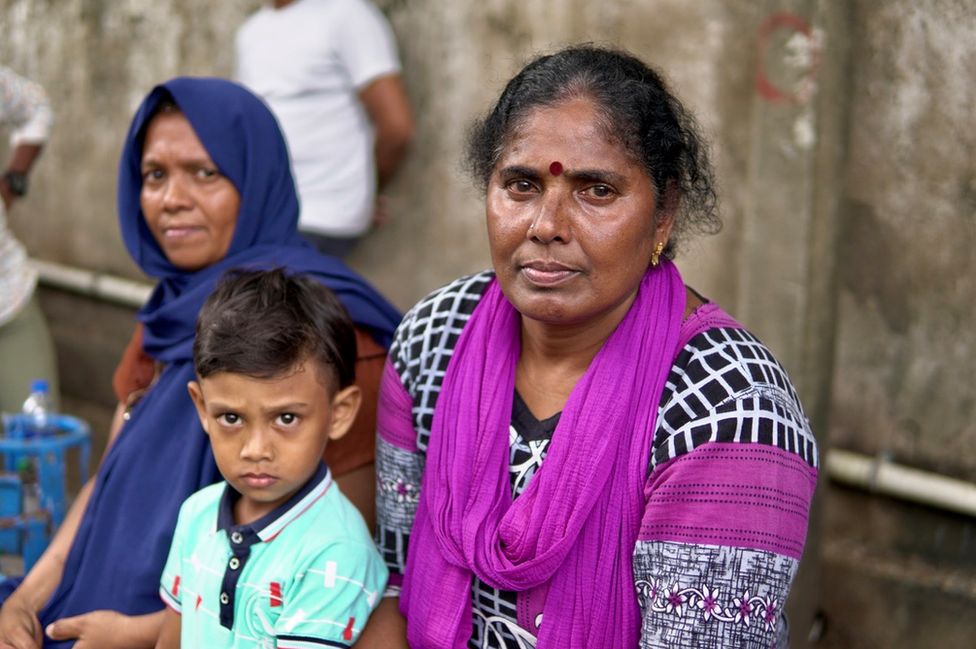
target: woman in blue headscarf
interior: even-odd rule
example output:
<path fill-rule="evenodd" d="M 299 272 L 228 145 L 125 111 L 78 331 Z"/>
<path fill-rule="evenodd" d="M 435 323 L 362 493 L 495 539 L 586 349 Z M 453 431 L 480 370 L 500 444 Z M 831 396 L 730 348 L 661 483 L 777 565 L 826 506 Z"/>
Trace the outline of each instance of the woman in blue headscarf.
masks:
<path fill-rule="evenodd" d="M 127 412 L 127 419 L 110 439 L 110 446 L 95 477 L 82 491 L 50 548 L 21 583 L 11 580 L 0 586 L 0 648 L 154 646 L 161 608 L 158 585 L 180 504 L 188 495 L 220 478 L 185 386 L 193 378 L 192 347 L 196 314 L 218 279 L 231 267 L 282 267 L 316 277 L 338 295 L 359 329 L 385 349 L 400 316 L 374 289 L 337 260 L 319 255 L 297 234 L 299 208 L 286 148 L 274 117 L 260 100 L 238 85 L 219 79 L 177 78 L 154 88 L 137 111 L 124 146 L 119 173 L 118 202 L 122 238 L 137 265 L 160 282 L 138 317 L 142 333 L 142 351 L 154 360 L 156 370 L 148 389 Z"/>

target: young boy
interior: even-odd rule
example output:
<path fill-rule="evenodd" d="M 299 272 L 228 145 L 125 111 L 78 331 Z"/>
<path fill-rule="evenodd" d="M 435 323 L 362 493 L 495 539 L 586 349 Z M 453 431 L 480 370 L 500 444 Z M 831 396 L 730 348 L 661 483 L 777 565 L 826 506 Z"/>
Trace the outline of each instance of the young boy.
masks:
<path fill-rule="evenodd" d="M 207 487 L 188 498 L 182 506 L 159 593 L 168 607 L 157 648 L 282 647 L 352 646 L 385 587 L 387 571 L 358 512 L 337 489 L 322 459 L 327 440 L 340 438 L 349 428 L 361 403 L 359 389 L 353 385 L 356 349 L 353 325 L 337 298 L 317 281 L 274 270 L 238 272 L 222 280 L 199 314 L 193 351 L 197 380 L 187 385 L 225 482 Z"/>

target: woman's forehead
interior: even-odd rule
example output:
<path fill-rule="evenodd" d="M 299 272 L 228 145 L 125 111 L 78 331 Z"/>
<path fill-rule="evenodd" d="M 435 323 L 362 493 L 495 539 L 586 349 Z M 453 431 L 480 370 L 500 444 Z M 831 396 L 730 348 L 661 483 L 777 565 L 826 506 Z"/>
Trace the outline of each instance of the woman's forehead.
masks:
<path fill-rule="evenodd" d="M 159 163 L 164 161 L 175 164 L 216 166 L 224 174 L 223 168 L 219 166 L 185 114 L 177 110 L 173 112 L 159 113 L 151 119 L 147 126 L 140 157 L 141 164 Z"/>
<path fill-rule="evenodd" d="M 580 98 L 564 101 L 554 105 L 540 106 L 527 112 L 506 140 L 498 160 L 498 168 L 513 164 L 531 164 L 550 169 L 553 162 L 559 162 L 558 169 L 597 163 L 610 164 L 625 164 L 631 162 L 631 155 L 618 138 L 614 137 L 604 114 L 591 100 Z"/>

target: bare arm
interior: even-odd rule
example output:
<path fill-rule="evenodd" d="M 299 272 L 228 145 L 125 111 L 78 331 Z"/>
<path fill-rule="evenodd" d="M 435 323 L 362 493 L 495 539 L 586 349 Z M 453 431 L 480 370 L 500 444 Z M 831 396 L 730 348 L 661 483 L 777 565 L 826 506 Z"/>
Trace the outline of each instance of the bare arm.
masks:
<path fill-rule="evenodd" d="M 389 597 L 383 599 L 370 617 L 354 649 L 408 649 L 406 637 L 406 622 L 399 610 L 399 597 Z"/>
<path fill-rule="evenodd" d="M 35 161 L 40 154 L 43 147 L 41 144 L 22 143 L 15 147 L 8 164 L 4 170 L 26 174 L 29 173 Z M 13 193 L 6 180 L 0 177 L 0 198 L 3 202 L 5 207 L 9 208 L 19 197 Z"/>
<path fill-rule="evenodd" d="M 34 649 L 40 647 L 40 624 L 37 614 L 50 597 L 61 580 L 64 564 L 90 496 L 94 482 L 93 477 L 82 488 L 68 512 L 65 519 L 48 547 L 17 589 L 7 600 L 0 611 L 0 641 L 5 642 L 18 649 Z"/>
<path fill-rule="evenodd" d="M 164 617 L 164 611 L 135 616 L 129 616 L 115 611 L 97 610 L 72 617 L 60 619 L 48 625 L 44 632 L 52 639 L 59 640 L 76 639 L 75 649 L 151 649 L 156 643 Z M 114 415 L 105 452 L 106 456 L 117 437 L 124 422 L 125 404 L 119 404 Z M 64 557 L 66 557 L 78 527 L 84 506 L 76 511 L 77 520 L 73 524 L 69 538 L 65 539 Z M 85 506 L 90 495 L 93 479 L 86 486 L 88 492 L 85 497 Z M 58 533 L 60 536 L 67 525 L 67 519 Z M 62 576 L 59 569 L 58 580 Z M 61 563 L 62 570 L 64 562 L 62 558 Z M 71 512 L 75 512 L 74 505 Z"/>
<path fill-rule="evenodd" d="M 32 169 L 34 163 L 42 151 L 43 145 L 36 143 L 21 143 L 14 149 L 7 166 L 5 170 L 27 173 Z"/>
<path fill-rule="evenodd" d="M 74 649 L 150 649 L 156 645 L 164 618 L 165 611 L 135 616 L 129 616 L 115 611 L 105 610 L 97 610 L 72 617 L 63 618 L 49 625 L 45 630 L 48 637 L 54 640 L 75 640 Z"/>
<path fill-rule="evenodd" d="M 375 518 L 376 506 L 375 501 L 376 485 L 375 468 L 373 463 L 336 477 L 336 482 L 347 499 L 355 505 L 362 515 L 371 533 L 375 531 Z"/>
<path fill-rule="evenodd" d="M 400 76 L 395 74 L 380 77 L 367 84 L 359 93 L 359 97 L 376 130 L 375 153 L 379 185 L 381 189 L 394 176 L 404 157 L 414 132 L 414 121 L 408 98 Z"/>
<path fill-rule="evenodd" d="M 161 629 L 155 647 L 157 649 L 180 649 L 181 615 L 167 607 L 163 613 L 163 620 Z"/>

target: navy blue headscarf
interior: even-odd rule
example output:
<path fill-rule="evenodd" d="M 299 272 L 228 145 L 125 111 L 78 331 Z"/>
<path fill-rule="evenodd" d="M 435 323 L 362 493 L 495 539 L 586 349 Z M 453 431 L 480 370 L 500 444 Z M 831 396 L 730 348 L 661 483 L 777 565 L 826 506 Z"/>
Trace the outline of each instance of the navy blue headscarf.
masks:
<path fill-rule="evenodd" d="M 147 275 L 160 279 L 157 289 L 139 316 L 146 328 L 145 350 L 162 362 L 190 357 L 196 315 L 219 277 L 229 268 L 282 266 L 314 275 L 335 291 L 357 324 L 370 330 L 379 343 L 387 347 L 401 315 L 367 283 L 338 260 L 318 254 L 297 232 L 299 205 L 284 140 L 275 118 L 262 101 L 240 85 L 217 78 L 176 78 L 153 89 L 137 111 L 127 137 L 120 164 L 118 188 L 118 207 L 122 237 L 131 256 Z M 142 145 L 145 132 L 161 101 L 172 100 L 184 114 L 220 172 L 230 180 L 240 194 L 240 211 L 228 254 L 222 261 L 200 271 L 188 272 L 175 267 L 166 257 L 147 225 L 140 206 Z"/>
<path fill-rule="evenodd" d="M 68 557 L 60 585 L 40 615 L 43 625 L 67 616 L 105 608 L 136 616 L 163 608 L 158 593 L 160 576 L 167 556 L 180 504 L 189 494 L 220 479 L 209 446 L 185 387 L 193 379 L 192 348 L 196 315 L 222 273 L 233 267 L 280 267 L 316 277 L 336 293 L 358 325 L 366 328 L 386 347 L 400 316 L 375 290 L 336 259 L 320 256 L 296 232 L 299 207 L 284 141 L 273 115 L 259 99 L 235 83 L 217 79 L 178 78 L 156 87 L 142 103 L 129 130 L 119 169 L 118 206 L 122 236 L 132 257 L 145 272 L 160 282 L 138 317 L 145 326 L 144 350 L 166 365 L 154 384 L 137 404 L 99 469 L 95 488 Z M 171 264 L 149 231 L 140 207 L 142 141 L 149 122 L 162 100 L 172 100 L 187 119 L 218 168 L 240 192 L 240 210 L 230 249 L 223 260 L 196 272 L 183 271 Z M 72 644 L 47 641 L 44 647 L 66 647 Z"/>

